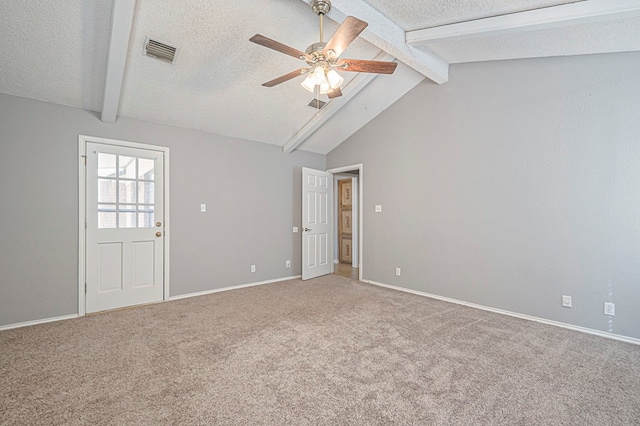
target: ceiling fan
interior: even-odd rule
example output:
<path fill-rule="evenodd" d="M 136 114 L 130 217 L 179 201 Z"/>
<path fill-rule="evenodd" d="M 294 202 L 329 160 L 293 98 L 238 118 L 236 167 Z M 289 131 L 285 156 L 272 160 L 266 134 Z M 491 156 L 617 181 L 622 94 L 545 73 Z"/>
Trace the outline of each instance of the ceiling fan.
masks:
<path fill-rule="evenodd" d="M 367 23 L 349 15 L 335 32 L 328 42 L 323 42 L 323 18 L 330 10 L 332 3 L 328 0 L 312 0 L 311 5 L 312 11 L 320 17 L 320 41 L 312 44 L 303 52 L 256 33 L 249 41 L 305 61 L 309 67 L 301 68 L 262 84 L 266 87 L 272 87 L 302 75 L 307 75 L 301 86 L 311 92 L 317 91 L 321 94 L 325 94 L 331 99 L 342 95 L 340 87 L 344 79 L 335 71 L 359 72 L 385 74 L 392 74 L 397 67 L 397 63 L 380 61 L 349 59 L 340 59 L 339 57 L 367 26 Z"/>

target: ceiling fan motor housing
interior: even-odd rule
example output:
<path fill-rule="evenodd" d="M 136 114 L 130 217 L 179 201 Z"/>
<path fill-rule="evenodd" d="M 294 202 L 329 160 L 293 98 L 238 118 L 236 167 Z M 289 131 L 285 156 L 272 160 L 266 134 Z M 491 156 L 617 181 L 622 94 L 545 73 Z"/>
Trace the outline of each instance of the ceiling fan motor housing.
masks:
<path fill-rule="evenodd" d="M 312 57 L 312 60 L 306 60 L 308 64 L 312 66 L 317 63 L 326 61 L 328 59 L 325 55 L 323 51 L 326 44 L 325 42 L 318 42 L 312 44 L 306 49 L 306 53 Z"/>
<path fill-rule="evenodd" d="M 328 0 L 313 0 L 311 4 L 311 7 L 314 13 L 318 15 L 322 14 L 325 15 L 330 11 L 331 7 L 331 2 Z"/>

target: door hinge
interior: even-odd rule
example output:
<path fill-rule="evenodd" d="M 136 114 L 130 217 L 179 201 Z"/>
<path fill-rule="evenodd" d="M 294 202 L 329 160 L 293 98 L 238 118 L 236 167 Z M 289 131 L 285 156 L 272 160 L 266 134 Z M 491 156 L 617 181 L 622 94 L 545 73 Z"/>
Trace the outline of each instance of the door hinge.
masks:
<path fill-rule="evenodd" d="M 85 283 L 84 289 L 85 291 L 85 295 L 87 292 L 87 283 Z"/>
<path fill-rule="evenodd" d="M 85 167 L 87 164 L 87 156 L 85 155 L 81 155 L 82 158 L 83 156 L 84 162 Z"/>

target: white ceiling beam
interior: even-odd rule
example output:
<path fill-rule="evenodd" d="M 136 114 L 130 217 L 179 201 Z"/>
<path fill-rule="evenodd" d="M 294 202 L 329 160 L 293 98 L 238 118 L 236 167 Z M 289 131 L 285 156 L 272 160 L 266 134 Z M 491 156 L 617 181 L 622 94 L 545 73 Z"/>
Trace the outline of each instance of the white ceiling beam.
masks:
<path fill-rule="evenodd" d="M 342 96 L 332 99 L 312 118 L 284 144 L 282 149 L 284 153 L 291 153 L 305 141 L 310 136 L 323 125 L 376 77 L 378 74 L 366 73 L 358 73 L 346 86 L 341 88 L 342 92 Z M 389 55 L 382 52 L 373 60 L 385 61 L 389 61 L 393 58 Z"/>
<path fill-rule="evenodd" d="M 120 100 L 126 60 L 135 6 L 135 0 L 113 0 L 110 40 L 109 47 L 106 72 L 101 120 L 108 123 L 115 123 Z"/>
<path fill-rule="evenodd" d="M 353 16 L 370 24 L 360 36 L 370 43 L 391 55 L 440 85 L 448 81 L 449 71 L 449 65 L 446 61 L 435 54 L 416 49 L 406 43 L 405 38 L 405 31 L 392 21 L 362 0 L 331 0 L 332 6 L 328 16 L 338 23 L 342 23 L 347 16 Z M 301 0 L 310 5 L 312 0 Z"/>
<path fill-rule="evenodd" d="M 504 15 L 411 31 L 406 33 L 406 42 L 413 46 L 425 45 L 432 41 L 446 39 L 450 40 L 471 37 L 495 35 L 517 32 L 544 29 L 556 27 L 602 21 L 604 20 L 640 16 L 640 0 L 587 0 L 579 2 Z"/>

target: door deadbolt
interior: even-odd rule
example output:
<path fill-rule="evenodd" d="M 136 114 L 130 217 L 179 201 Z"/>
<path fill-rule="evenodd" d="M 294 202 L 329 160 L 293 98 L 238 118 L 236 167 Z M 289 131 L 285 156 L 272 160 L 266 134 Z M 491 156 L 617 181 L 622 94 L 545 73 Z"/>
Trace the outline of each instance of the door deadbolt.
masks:
<path fill-rule="evenodd" d="M 154 234 L 158 237 L 161 237 L 162 236 L 162 232 L 156 232 L 156 234 Z"/>
<path fill-rule="evenodd" d="M 161 227 L 162 225 L 162 223 L 158 221 L 158 222 L 155 223 L 156 227 Z"/>

